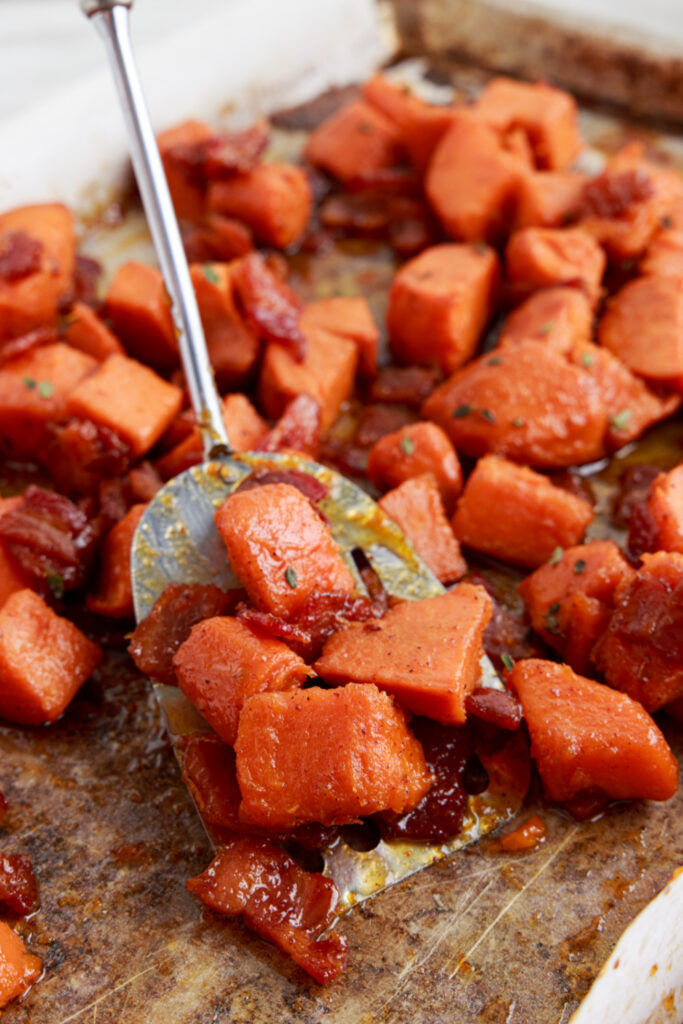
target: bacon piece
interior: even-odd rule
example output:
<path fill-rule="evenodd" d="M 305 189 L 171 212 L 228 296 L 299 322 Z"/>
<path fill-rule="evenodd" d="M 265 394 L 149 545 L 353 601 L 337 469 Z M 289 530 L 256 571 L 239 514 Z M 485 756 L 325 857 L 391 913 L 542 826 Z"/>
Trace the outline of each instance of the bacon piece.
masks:
<path fill-rule="evenodd" d="M 322 427 L 320 406 L 316 399 L 306 393 L 302 393 L 289 403 L 277 423 L 258 445 L 258 450 L 272 452 L 284 449 L 292 449 L 313 455 L 317 454 L 320 446 Z"/>
<path fill-rule="evenodd" d="M 408 405 L 413 408 L 419 409 L 422 403 L 434 389 L 439 381 L 440 377 L 439 371 L 432 367 L 423 367 L 417 366 L 399 367 L 391 366 L 380 369 L 377 376 L 371 385 L 369 395 L 371 401 L 379 403 L 396 403 Z"/>
<path fill-rule="evenodd" d="M 47 429 L 48 439 L 41 455 L 42 462 L 59 488 L 69 494 L 94 494 L 102 477 L 118 476 L 124 473 L 130 463 L 130 448 L 112 429 L 89 420 L 71 419 L 49 423 Z"/>
<path fill-rule="evenodd" d="M 205 155 L 203 168 L 205 176 L 210 179 L 229 177 L 236 173 L 246 173 L 256 166 L 269 141 L 269 124 L 262 119 L 242 131 L 227 132 L 207 141 L 204 150 Z"/>
<path fill-rule="evenodd" d="M 11 913 L 22 916 L 33 913 L 38 909 L 40 902 L 37 883 L 30 860 L 27 856 L 21 854 L 9 855 L 0 853 L 0 907 Z"/>
<path fill-rule="evenodd" d="M 263 340 L 275 342 L 284 346 L 294 354 L 298 361 L 302 361 L 306 353 L 306 340 L 299 326 L 299 316 L 303 305 L 291 288 L 272 274 L 260 253 L 253 252 L 243 257 L 235 267 L 234 285 L 248 324 Z"/>
<path fill-rule="evenodd" d="M 52 327 L 38 327 L 23 334 L 5 341 L 0 346 L 0 366 L 40 345 L 50 344 L 58 341 L 58 335 L 56 329 Z"/>
<path fill-rule="evenodd" d="M 98 260 L 81 254 L 77 254 L 75 263 L 74 294 L 74 299 L 97 309 L 101 304 L 98 300 L 97 290 L 102 273 L 102 266 Z"/>
<path fill-rule="evenodd" d="M 519 728 L 523 717 L 521 706 L 515 695 L 508 691 L 503 691 L 488 687 L 482 687 L 476 689 L 465 698 L 465 705 L 467 713 L 484 721 L 498 726 L 503 729 L 513 731 Z"/>
<path fill-rule="evenodd" d="M 270 470 L 264 469 L 254 471 L 245 478 L 235 490 L 235 493 L 246 490 L 250 490 L 268 484 L 275 484 L 279 483 L 288 484 L 295 487 L 311 501 L 314 505 L 328 495 L 328 487 L 309 474 L 298 470 Z"/>
<path fill-rule="evenodd" d="M 5 236 L 0 254 L 0 277 L 7 281 L 14 281 L 40 270 L 43 245 L 41 241 L 21 230 L 8 232 Z"/>
<path fill-rule="evenodd" d="M 201 875 L 187 881 L 187 888 L 213 911 L 231 916 L 242 916 L 246 925 L 264 938 L 275 943 L 318 982 L 330 981 L 339 976 L 345 966 L 347 957 L 345 938 L 334 931 L 322 939 L 315 939 L 333 920 L 339 897 L 338 891 L 331 879 L 304 871 L 288 854 L 264 840 L 243 837 L 231 839 L 223 846 L 207 869 Z"/>
<path fill-rule="evenodd" d="M 651 198 L 656 191 L 646 170 L 633 168 L 614 175 L 601 174 L 586 184 L 583 195 L 586 212 L 601 218 L 616 218 L 625 216 L 634 204 L 640 203 Z"/>

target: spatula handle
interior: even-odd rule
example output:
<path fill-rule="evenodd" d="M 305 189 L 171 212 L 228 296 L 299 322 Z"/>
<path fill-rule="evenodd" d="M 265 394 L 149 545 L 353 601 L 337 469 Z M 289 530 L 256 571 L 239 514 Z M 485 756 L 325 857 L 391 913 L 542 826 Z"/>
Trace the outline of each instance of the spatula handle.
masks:
<path fill-rule="evenodd" d="M 133 167 L 153 241 L 167 290 L 171 298 L 181 357 L 193 407 L 201 430 L 205 457 L 232 452 L 223 421 L 220 402 L 214 382 L 201 321 L 178 226 L 154 133 L 147 109 L 131 46 L 129 28 L 129 10 L 133 0 L 81 0 L 82 9 L 93 22 L 103 40 L 115 83 L 128 134 Z"/>

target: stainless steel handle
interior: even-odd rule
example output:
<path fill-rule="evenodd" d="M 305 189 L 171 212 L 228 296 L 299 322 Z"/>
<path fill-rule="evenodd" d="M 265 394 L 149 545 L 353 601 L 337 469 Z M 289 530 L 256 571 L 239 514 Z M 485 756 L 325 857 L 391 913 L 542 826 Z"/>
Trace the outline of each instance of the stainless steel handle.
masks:
<path fill-rule="evenodd" d="M 153 241 L 167 290 L 172 301 L 172 310 L 178 336 L 180 353 L 193 407 L 201 430 L 205 457 L 231 453 L 232 449 L 222 417 L 220 400 L 216 390 L 197 304 L 172 202 L 134 59 L 129 32 L 129 10 L 133 0 L 81 0 L 82 9 L 92 20 L 103 40 L 115 83 L 128 134 L 133 167 Z"/>

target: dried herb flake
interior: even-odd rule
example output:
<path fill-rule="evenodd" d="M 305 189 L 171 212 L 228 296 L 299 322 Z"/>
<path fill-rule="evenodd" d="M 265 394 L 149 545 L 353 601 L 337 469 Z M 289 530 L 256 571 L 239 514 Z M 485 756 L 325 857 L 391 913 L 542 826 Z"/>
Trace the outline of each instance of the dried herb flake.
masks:
<path fill-rule="evenodd" d="M 613 430 L 620 431 L 627 429 L 629 423 L 632 415 L 631 409 L 624 409 L 608 420 Z"/>
<path fill-rule="evenodd" d="M 501 655 L 501 660 L 504 666 L 507 671 L 511 671 L 514 666 L 514 662 L 511 656 L 506 652 Z"/>
<path fill-rule="evenodd" d="M 49 398 L 53 395 L 54 389 L 53 383 L 49 380 L 45 380 L 38 383 L 38 391 L 41 397 L 45 399 Z"/>
<path fill-rule="evenodd" d="M 454 418 L 463 418 L 469 416 L 473 411 L 471 405 L 464 404 L 459 406 L 453 411 L 452 416 Z"/>
<path fill-rule="evenodd" d="M 554 566 L 560 562 L 564 554 L 564 550 L 561 546 L 557 546 L 553 551 L 550 557 L 549 561 L 549 565 Z"/>
<path fill-rule="evenodd" d="M 414 452 L 414 443 L 413 439 L 408 436 L 404 436 L 401 440 L 400 444 L 402 449 L 405 454 L 410 455 Z"/>
<path fill-rule="evenodd" d="M 289 566 L 285 571 L 285 579 L 287 583 L 291 589 L 295 589 L 297 585 L 297 575 L 294 569 Z"/>

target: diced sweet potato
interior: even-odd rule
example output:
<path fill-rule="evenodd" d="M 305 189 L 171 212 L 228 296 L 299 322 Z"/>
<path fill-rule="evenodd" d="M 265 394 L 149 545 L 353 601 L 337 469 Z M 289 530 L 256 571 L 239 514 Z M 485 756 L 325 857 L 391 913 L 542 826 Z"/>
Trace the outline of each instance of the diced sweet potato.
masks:
<path fill-rule="evenodd" d="M 101 571 L 97 593 L 88 594 L 86 598 L 87 607 L 96 613 L 116 618 L 131 618 L 134 613 L 132 585 L 130 569 L 131 557 L 131 547 L 135 530 L 147 507 L 146 503 L 139 503 L 132 506 L 121 521 L 112 528 L 105 539 L 101 553 Z"/>
<path fill-rule="evenodd" d="M 543 564 L 557 547 L 567 547 L 580 542 L 586 528 L 593 518 L 593 510 L 588 501 L 554 485 L 545 477 L 526 467 L 489 454 L 479 460 L 467 482 L 453 521 L 454 530 L 461 543 L 508 562 L 532 568 Z"/>
<path fill-rule="evenodd" d="M 652 275 L 671 276 L 679 279 L 683 278 L 683 230 L 675 230 L 662 228 L 653 238 L 648 247 L 644 257 L 639 264 L 640 275 Z"/>
<path fill-rule="evenodd" d="M 334 930 L 324 937 L 318 937 L 333 921 L 339 894 L 333 881 L 319 873 L 309 873 L 302 868 L 283 850 L 262 839 L 248 837 L 227 839 L 205 872 L 187 882 L 187 888 L 212 910 L 232 917 L 241 916 L 248 927 L 277 946 L 320 983 L 331 981 L 340 975 L 346 964 L 346 939 Z"/>
<path fill-rule="evenodd" d="M 0 537 L 0 609 L 13 593 L 30 587 L 31 577 L 21 566 L 10 552 L 4 539 Z M 21 496 L 0 498 L 0 518 L 6 513 L 21 506 L 23 500 Z"/>
<path fill-rule="evenodd" d="M 475 114 L 487 124 L 501 132 L 521 127 L 528 136 L 534 155 L 536 164 L 539 168 L 549 170 L 561 170 L 571 164 L 581 149 L 581 141 L 578 129 L 578 110 L 576 102 L 570 94 L 541 82 L 530 84 L 502 77 L 490 80 L 482 91 L 474 106 Z"/>
<path fill-rule="evenodd" d="M 593 316 L 590 302 L 584 293 L 576 288 L 559 286 L 536 291 L 511 313 L 504 322 L 498 341 L 500 347 L 529 340 L 540 341 L 564 354 L 571 352 L 579 342 L 590 341 Z"/>
<path fill-rule="evenodd" d="M 585 790 L 599 789 L 612 798 L 667 800 L 676 792 L 678 778 L 678 764 L 665 739 L 649 715 L 636 701 L 604 685 L 575 674 L 569 667 L 536 659 L 516 662 L 508 680 L 521 701 L 532 741 L 531 751 L 539 770 L 545 790 L 551 799 L 565 802 Z"/>
<path fill-rule="evenodd" d="M 485 327 L 493 312 L 499 278 L 499 263 L 495 251 L 485 246 L 445 244 L 429 248 L 403 266 L 396 275 L 390 292 L 387 319 L 393 353 L 400 362 L 438 365 L 446 373 L 452 373 L 473 355 Z"/>
<path fill-rule="evenodd" d="M 359 359 L 359 370 L 365 377 L 373 377 L 376 372 L 379 337 L 380 333 L 376 325 L 366 299 L 360 296 L 352 297 L 337 296 L 318 300 L 306 305 L 300 317 L 300 325 L 305 334 L 310 329 L 320 328 L 327 332 L 353 341 L 358 347 Z"/>
<path fill-rule="evenodd" d="M 72 623 L 56 614 L 31 590 L 26 589 L 15 593 L 9 597 L 0 611 L 0 716 L 21 724 L 36 725 L 56 720 L 64 711 L 80 687 L 91 674 L 101 658 L 100 648 L 85 637 Z"/>
<path fill-rule="evenodd" d="M 353 822 L 360 817 L 388 809 L 400 813 L 415 807 L 433 782 L 420 745 L 408 729 L 405 715 L 388 696 L 373 686 L 351 684 L 330 690 L 313 687 L 300 691 L 258 694 L 248 699 L 243 707 L 235 746 L 238 780 L 243 800 L 240 811 L 244 820 L 271 828 L 289 828 L 312 820 L 331 825 Z"/>
<path fill-rule="evenodd" d="M 579 672 L 586 671 L 591 650 L 606 627 L 614 601 L 615 588 L 623 581 L 632 579 L 635 573 L 614 541 L 595 541 L 563 550 L 558 559 L 553 551 L 552 559 L 522 581 L 518 589 L 525 602 L 533 628 Z"/>
<path fill-rule="evenodd" d="M 683 553 L 683 462 L 670 471 L 659 475 L 652 484 L 647 499 L 647 511 L 653 524 L 656 536 L 656 545 L 659 550 Z M 0 505 L 0 515 L 2 510 Z"/>
<path fill-rule="evenodd" d="M 72 289 L 75 267 L 75 238 L 72 215 L 64 205 L 54 203 L 17 208 L 0 215 L 0 340 L 17 337 L 41 326 L 50 326 L 56 323 L 61 301 L 68 299 Z"/>
<path fill-rule="evenodd" d="M 594 304 L 599 297 L 600 287 L 606 264 L 605 256 L 599 244 L 587 233 L 580 228 L 554 228 L 528 227 L 514 233 L 507 245 L 505 255 L 506 272 L 510 283 L 521 290 L 528 291 L 561 285 L 582 287 Z"/>
<path fill-rule="evenodd" d="M 268 432 L 268 427 L 247 397 L 240 393 L 225 395 L 222 401 L 222 416 L 231 443 L 236 452 L 250 451 L 255 449 Z M 198 425 L 194 425 L 189 433 L 174 447 L 157 461 L 156 467 L 163 479 L 168 479 L 201 462 L 203 457 L 201 437 Z"/>
<path fill-rule="evenodd" d="M 460 453 L 475 457 L 489 453 L 495 453 L 539 468 L 567 466 L 591 461 L 604 455 L 604 440 L 607 427 L 607 414 L 598 385 L 584 367 L 571 364 L 558 352 L 539 341 L 526 341 L 479 357 L 437 388 L 422 406 L 423 415 L 439 424 L 447 433 Z"/>
<path fill-rule="evenodd" d="M 324 680 L 337 685 L 349 681 L 375 685 L 391 694 L 409 710 L 447 724 L 462 724 L 465 720 L 465 698 L 476 686 L 480 676 L 479 661 L 483 653 L 482 636 L 492 612 L 492 603 L 484 588 L 461 582 L 455 589 L 437 597 L 419 601 L 403 601 L 391 608 L 381 620 L 368 623 L 355 623 L 330 637 L 314 667 Z"/>
<path fill-rule="evenodd" d="M 667 382 L 683 391 L 683 288 L 676 277 L 646 276 L 628 282 L 608 303 L 607 308 L 598 326 L 598 338 L 601 344 L 611 351 L 635 373 L 654 381 Z"/>
<path fill-rule="evenodd" d="M 426 473 L 432 473 L 447 511 L 452 512 L 463 485 L 463 476 L 458 457 L 448 437 L 440 427 L 433 423 L 423 421 L 405 426 L 399 430 L 386 434 L 376 442 L 370 452 L 367 467 L 367 474 L 375 485 L 382 490 L 393 488 L 414 477 Z"/>
<path fill-rule="evenodd" d="M 300 394 L 306 393 L 318 401 L 321 411 L 321 428 L 324 435 L 336 419 L 342 404 L 352 393 L 358 357 L 358 348 L 354 342 L 315 326 L 308 326 L 305 331 L 306 345 L 306 356 L 301 362 L 283 345 L 272 343 L 267 345 L 262 363 L 259 384 L 259 395 L 260 403 L 266 415 L 274 419 L 279 417 L 289 403 Z"/>
<path fill-rule="evenodd" d="M 10 361 L 0 367 L 0 448 L 7 457 L 37 457 L 45 443 L 47 426 L 50 422 L 64 416 L 68 397 L 74 388 L 99 365 L 92 357 L 61 342 L 37 347 L 24 355 Z"/>
<path fill-rule="evenodd" d="M 683 554 L 659 552 L 642 556 L 643 565 L 633 578 L 625 580 L 616 592 L 616 606 L 608 627 L 594 652 L 595 661 L 610 685 L 628 694 L 650 711 L 654 711 L 683 695 Z"/>
<path fill-rule="evenodd" d="M 544 171 L 521 175 L 518 182 L 514 225 L 516 230 L 534 226 L 543 227 L 561 227 L 572 221 L 577 219 L 582 207 L 584 189 L 587 179 L 586 175 Z"/>
<path fill-rule="evenodd" d="M 76 301 L 68 314 L 64 339 L 68 344 L 90 355 L 101 362 L 113 353 L 124 354 L 124 348 L 116 337 L 97 315 L 91 307 L 82 302 Z"/>
<path fill-rule="evenodd" d="M 429 202 L 444 229 L 450 237 L 472 242 L 481 240 L 496 241 L 504 236 L 512 219 L 518 179 L 524 165 L 504 148 L 496 132 L 462 111 L 439 141 L 433 153 L 425 178 L 425 191 Z"/>
<path fill-rule="evenodd" d="M 218 385 L 221 390 L 234 387 L 244 381 L 256 363 L 260 348 L 259 337 L 245 324 L 236 304 L 234 284 L 234 270 L 229 264 L 217 263 L 193 264 L 190 268 L 190 274 L 197 300 L 212 368 Z"/>
<path fill-rule="evenodd" d="M 21 938 L 4 922 L 0 922 L 0 1009 L 4 1008 L 7 1004 L 21 995 L 36 981 L 42 972 L 43 967 L 42 962 L 38 957 L 28 952 Z"/>
<path fill-rule="evenodd" d="M 209 124 L 195 120 L 188 120 L 162 132 L 156 137 L 169 189 L 177 217 L 195 222 L 201 221 L 204 210 L 205 191 L 202 171 L 204 154 L 208 143 L 217 137 L 215 131 Z"/>
<path fill-rule="evenodd" d="M 225 500 L 216 513 L 216 526 L 226 545 L 231 565 L 257 608 L 287 618 L 298 610 L 314 590 L 350 592 L 354 589 L 354 581 L 342 558 L 327 526 L 318 515 L 307 498 L 295 487 L 285 484 L 266 484 L 260 487 L 234 493 Z"/>
<path fill-rule="evenodd" d="M 311 213 L 312 195 L 308 177 L 300 167 L 287 163 L 270 163 L 258 165 L 248 173 L 236 174 L 227 179 L 210 183 L 207 198 L 208 208 L 225 216 L 238 218 L 249 225 L 259 243 L 285 249 L 299 240 L 304 233 Z"/>
<path fill-rule="evenodd" d="M 239 619 L 224 617 L 215 617 L 203 621 L 193 627 L 187 640 L 181 646 L 172 660 L 180 688 L 222 739 L 230 745 L 234 745 L 240 716 L 245 700 L 255 693 L 300 688 L 309 673 L 305 662 L 280 641 L 254 631 Z"/>
<path fill-rule="evenodd" d="M 305 154 L 308 160 L 342 182 L 370 178 L 378 171 L 393 168 L 401 159 L 400 133 L 396 125 L 377 108 L 362 100 L 356 100 L 346 105 L 312 132 L 306 145 Z"/>
<path fill-rule="evenodd" d="M 387 493 L 379 502 L 380 507 L 399 527 L 432 571 L 444 585 L 454 583 L 466 573 L 467 565 L 461 553 L 459 544 L 448 521 L 435 477 L 430 471 L 409 479 Z"/>
<path fill-rule="evenodd" d="M 157 268 L 135 261 L 128 261 L 118 268 L 108 288 L 105 303 L 106 314 L 111 322 L 116 336 L 121 340 L 128 354 L 156 368 L 167 369 L 175 367 L 179 361 L 177 337 L 171 310 L 171 303 L 165 287 L 161 273 Z"/>
<path fill-rule="evenodd" d="M 153 371 L 135 360 L 119 355 L 112 355 L 93 373 L 74 388 L 67 399 L 66 410 L 68 414 L 102 424 L 113 430 L 125 440 L 135 458 L 144 455 L 163 434 L 180 410 L 182 403 L 182 389 L 163 380 Z"/>

